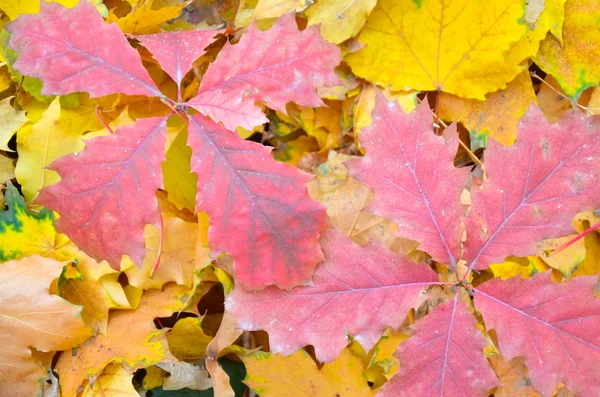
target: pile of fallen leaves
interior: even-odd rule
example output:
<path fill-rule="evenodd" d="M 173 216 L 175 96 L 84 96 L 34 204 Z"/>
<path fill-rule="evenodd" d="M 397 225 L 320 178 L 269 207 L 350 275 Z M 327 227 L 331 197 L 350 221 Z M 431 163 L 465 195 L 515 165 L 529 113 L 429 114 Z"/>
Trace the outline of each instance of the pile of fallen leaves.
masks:
<path fill-rule="evenodd" d="M 2 38 L 0 60 L 0 333 L 0 396 L 373 396 L 600 396 L 600 285 L 600 235 L 594 230 L 600 220 L 600 120 L 592 114 L 600 112 L 600 7 L 595 0 L 315 0 L 56 0 L 0 0 Z"/>

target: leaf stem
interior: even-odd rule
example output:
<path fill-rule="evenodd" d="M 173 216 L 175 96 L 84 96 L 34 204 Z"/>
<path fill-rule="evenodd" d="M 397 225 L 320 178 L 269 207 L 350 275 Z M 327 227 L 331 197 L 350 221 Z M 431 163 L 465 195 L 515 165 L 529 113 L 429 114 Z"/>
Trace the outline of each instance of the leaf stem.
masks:
<path fill-rule="evenodd" d="M 152 269 L 150 277 L 152 278 L 157 270 L 160 263 L 162 251 L 164 236 L 164 224 L 162 216 L 163 215 L 159 213 L 160 223 L 160 237 L 159 244 L 156 261 Z"/>
<path fill-rule="evenodd" d="M 170 101 L 164 101 L 163 99 L 163 103 L 164 103 L 176 114 L 183 120 L 185 124 L 189 126 L 189 122 L 187 118 L 183 115 L 180 112 Z"/>
<path fill-rule="evenodd" d="M 578 103 L 574 101 L 565 94 L 554 87 L 538 75 L 533 71 L 530 73 L 531 77 L 539 81 L 547 86 L 556 93 L 571 103 L 573 108 L 578 107 L 583 110 L 586 114 L 590 115 L 594 113 L 589 110 L 593 109 L 597 109 L 595 108 L 589 108 Z"/>
<path fill-rule="evenodd" d="M 600 227 L 600 222 L 597 223 L 581 233 L 577 236 L 570 240 L 564 243 L 558 247 L 547 256 L 550 257 L 562 251 L 585 236 L 599 227 Z"/>
<path fill-rule="evenodd" d="M 100 105 L 98 105 L 95 110 L 96 115 L 97 117 L 103 125 L 110 133 L 111 135 L 115 133 L 113 131 L 110 127 L 103 119 L 100 114 L 99 109 L 100 109 Z"/>

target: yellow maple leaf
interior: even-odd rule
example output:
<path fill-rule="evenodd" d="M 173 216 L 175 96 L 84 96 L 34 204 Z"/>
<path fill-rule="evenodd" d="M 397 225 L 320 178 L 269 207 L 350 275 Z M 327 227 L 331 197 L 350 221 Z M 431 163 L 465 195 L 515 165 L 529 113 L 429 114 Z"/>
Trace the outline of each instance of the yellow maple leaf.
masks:
<path fill-rule="evenodd" d="M 213 338 L 205 334 L 201 325 L 203 318 L 189 317 L 178 320 L 172 329 L 166 335 L 171 353 L 180 360 L 194 362 L 206 357 L 206 349 L 208 345 Z"/>
<path fill-rule="evenodd" d="M 311 357 L 303 349 L 287 357 L 278 354 L 268 353 L 259 351 L 247 356 L 241 356 L 247 371 L 245 383 L 260 395 L 264 397 L 288 397 L 290 390 L 296 390 L 298 394 L 316 397 L 345 396 L 373 396 L 374 392 L 370 388 L 364 373 L 364 364 L 346 347 L 337 359 L 330 363 L 325 363 L 320 370 Z"/>
<path fill-rule="evenodd" d="M 183 130 L 178 133 L 166 152 L 166 161 L 162 163 L 162 167 L 165 191 L 167 191 L 169 200 L 180 210 L 186 208 L 192 212 L 195 212 L 195 206 L 197 190 L 197 175 L 191 171 L 190 165 L 192 150 L 187 144 L 187 131 Z"/>
<path fill-rule="evenodd" d="M 156 262 L 161 238 L 161 230 L 151 225 L 147 225 L 145 230 L 146 254 L 141 269 L 128 258 L 124 259 L 121 266 L 128 278 L 130 285 L 143 289 L 160 288 L 165 284 L 172 281 L 191 288 L 193 282 L 195 265 L 196 244 L 199 224 L 187 222 L 171 214 L 162 212 L 163 224 L 163 238 L 160 263 L 156 271 L 152 276 L 152 270 Z"/>
<path fill-rule="evenodd" d="M 310 0 L 258 0 L 254 12 L 254 18 L 259 19 L 272 18 L 276 18 L 293 11 L 299 12 L 307 8 L 314 1 Z"/>
<path fill-rule="evenodd" d="M 399 367 L 399 360 L 394 355 L 398 346 L 410 336 L 388 329 L 385 334 L 369 352 L 368 359 L 368 365 L 366 371 L 366 376 L 369 381 L 373 383 L 375 387 L 381 386 L 395 374 Z"/>
<path fill-rule="evenodd" d="M 505 262 L 498 264 L 493 264 L 489 266 L 495 277 L 499 277 L 505 280 L 520 274 L 524 278 L 528 278 L 537 273 L 541 273 L 546 271 L 551 268 L 544 263 L 539 257 L 532 256 L 524 258 L 508 257 Z"/>
<path fill-rule="evenodd" d="M 583 238 L 586 252 L 585 258 L 583 260 L 572 273 L 572 276 L 593 275 L 600 273 L 600 234 L 597 228 L 596 230 L 588 234 Z M 588 229 L 592 226 L 600 222 L 600 213 L 597 211 L 586 211 L 576 215 L 572 222 L 578 232 L 582 232 Z"/>
<path fill-rule="evenodd" d="M 29 120 L 26 116 L 24 111 L 19 111 L 13 108 L 10 104 L 12 97 L 8 97 L 0 101 L 0 150 L 13 152 L 8 146 L 8 143 L 16 131 L 20 129 L 23 125 L 29 121 Z"/>
<path fill-rule="evenodd" d="M 376 0 L 320 0 L 306 11 L 308 18 L 308 26 L 320 24 L 320 31 L 322 36 L 327 40 L 333 43 L 338 44 L 356 35 L 364 25 L 369 14 L 377 2 Z"/>
<path fill-rule="evenodd" d="M 19 195 L 17 190 L 14 186 L 9 185 L 5 193 L 5 198 L 8 208 L 4 211 L 0 213 L 0 261 L 4 261 L 14 259 L 18 259 L 35 254 L 39 254 L 46 257 L 52 257 L 56 251 L 62 245 L 57 239 L 57 235 L 53 225 L 53 221 L 54 217 L 52 212 L 47 210 L 43 210 L 37 214 L 28 211 L 23 197 Z"/>
<path fill-rule="evenodd" d="M 32 348 L 45 352 L 69 349 L 85 341 L 91 334 L 90 329 L 85 327 L 79 315 L 81 307 L 73 305 L 58 296 L 50 294 L 49 287 L 53 280 L 61 274 L 64 263 L 35 255 L 18 260 L 7 261 L 0 266 L 0 302 L 0 336 L 6 341 L 0 350 L 0 393 L 4 396 L 35 396 L 40 390 L 40 381 L 48 375 L 36 362 L 32 354 Z"/>
<path fill-rule="evenodd" d="M 155 364 L 170 356 L 164 330 L 157 329 L 154 322 L 155 317 L 167 317 L 183 309 L 188 288 L 169 283 L 163 290 L 150 290 L 145 292 L 139 305 L 136 310 L 120 310 L 111 312 L 109 319 L 106 335 L 99 334 L 71 352 L 61 355 L 57 363 L 56 369 L 59 374 L 61 389 L 64 397 L 73 397 L 77 395 L 77 390 L 85 379 L 99 375 L 108 364 L 119 363 L 129 370 L 133 370 Z"/>
<path fill-rule="evenodd" d="M 562 45 L 556 37 L 549 35 L 541 42 L 538 54 L 534 59 L 537 65 L 547 73 L 551 74 L 558 82 L 568 96 L 576 101 L 586 88 L 595 86 L 600 83 L 600 64 L 598 63 L 597 50 L 600 45 L 600 30 L 597 23 L 600 19 L 600 8 L 596 0 L 568 0 L 565 5 L 565 14 L 562 35 L 563 41 Z"/>
<path fill-rule="evenodd" d="M 21 14 L 32 14 L 40 12 L 40 2 L 43 0 L 3 0 L 0 5 L 0 9 L 6 13 L 12 21 Z M 70 8 L 78 4 L 79 0 L 50 0 L 50 2 L 55 2 L 61 4 L 66 7 Z"/>
<path fill-rule="evenodd" d="M 289 105 L 289 115 L 299 122 L 300 127 L 306 131 L 307 135 L 316 138 L 320 151 L 325 153 L 332 149 L 338 148 L 342 137 L 342 130 L 340 122 L 341 116 L 341 101 L 325 100 L 327 107 L 323 107 L 313 108 L 294 105 Z"/>
<path fill-rule="evenodd" d="M 27 200 L 31 201 L 42 187 L 58 182 L 60 178 L 56 172 L 44 168 L 58 158 L 71 153 L 81 151 L 85 146 L 81 139 L 84 132 L 97 128 L 101 126 L 95 115 L 95 107 L 92 103 L 84 104 L 73 109 L 61 109 L 59 98 L 56 98 L 50 105 L 35 124 L 27 124 L 17 132 L 17 147 L 19 154 L 16 169 L 16 176 L 23 189 L 23 193 Z"/>
<path fill-rule="evenodd" d="M 511 46 L 505 56 L 508 64 L 519 63 L 533 56 L 537 53 L 541 41 L 545 38 L 548 31 L 550 31 L 558 41 L 562 43 L 562 29 L 564 18 L 564 5 L 566 0 L 551 0 L 539 1 L 528 1 L 525 16 L 525 20 L 527 24 L 527 31 L 523 37 Z"/>
<path fill-rule="evenodd" d="M 129 14 L 124 17 L 117 20 L 117 23 L 124 33 L 133 34 L 146 34 L 159 33 L 164 23 L 180 16 L 182 10 L 191 2 L 187 1 L 176 6 L 170 7 L 165 7 L 158 10 L 155 10 L 146 5 L 137 7 Z"/>
<path fill-rule="evenodd" d="M 505 64 L 504 52 L 526 32 L 526 24 L 519 22 L 524 18 L 525 4 L 520 0 L 467 1 L 429 0 L 381 0 L 371 13 L 358 39 L 367 46 L 345 58 L 357 75 L 377 84 L 396 91 L 413 89 L 422 91 L 439 90 L 465 97 L 483 100 L 485 94 L 505 87 L 521 70 L 518 64 Z"/>
<path fill-rule="evenodd" d="M 512 145 L 517 135 L 518 122 L 532 102 L 537 102 L 528 70 L 525 70 L 509 83 L 505 89 L 487 94 L 485 101 L 461 98 L 451 94 L 441 93 L 438 99 L 439 117 L 445 120 L 460 121 L 469 131 L 481 134 L 487 134 L 494 139 L 504 145 Z"/>
<path fill-rule="evenodd" d="M 358 136 L 361 129 L 371 125 L 372 123 L 371 113 L 374 108 L 375 104 L 376 91 L 373 85 L 369 84 L 364 84 L 361 90 L 355 107 L 353 124 L 355 133 L 355 142 L 359 145 Z M 409 113 L 416 108 L 417 103 L 417 92 L 413 91 L 403 91 L 395 92 L 383 91 L 384 96 L 390 101 L 396 100 L 405 113 Z"/>
<path fill-rule="evenodd" d="M 246 27 L 252 23 L 254 16 L 254 11 L 259 0 L 241 0 L 235 17 L 234 24 L 234 28 L 241 28 Z"/>
<path fill-rule="evenodd" d="M 562 251 L 550 255 L 550 253 L 563 244 L 577 236 L 577 234 L 571 235 L 555 239 L 546 239 L 539 242 L 536 246 L 537 255 L 549 266 L 560 271 L 566 277 L 570 277 L 575 269 L 581 264 L 586 256 L 586 252 L 585 243 L 583 239 L 578 240 Z"/>
<path fill-rule="evenodd" d="M 139 395 L 132 383 L 133 374 L 128 371 L 119 364 L 109 364 L 95 380 L 92 387 L 88 384 L 85 388 L 81 396 L 82 397 L 139 397 Z"/>

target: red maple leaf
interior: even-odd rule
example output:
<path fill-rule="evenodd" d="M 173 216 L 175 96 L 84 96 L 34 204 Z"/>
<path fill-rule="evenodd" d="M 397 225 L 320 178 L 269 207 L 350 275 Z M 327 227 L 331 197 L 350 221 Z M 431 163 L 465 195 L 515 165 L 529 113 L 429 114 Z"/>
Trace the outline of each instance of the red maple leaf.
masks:
<path fill-rule="evenodd" d="M 512 147 L 504 147 L 491 142 L 485 152 L 486 182 L 471 188 L 473 204 L 466 218 L 458 196 L 466 185 L 468 171 L 454 169 L 452 164 L 457 145 L 455 128 L 449 127 L 442 138 L 435 135 L 432 128 L 432 113 L 425 103 L 406 116 L 396 103 L 388 103 L 382 95 L 377 95 L 372 125 L 361 132 L 359 138 L 368 155 L 349 164 L 352 173 L 375 192 L 375 199 L 369 208 L 377 214 L 387 216 L 398 222 L 400 235 L 418 240 L 422 249 L 431 251 L 433 259 L 448 264 L 452 270 L 460 259 L 466 259 L 470 270 L 454 287 L 454 299 L 440 305 L 412 326 L 414 336 L 401 344 L 396 354 L 400 361 L 400 370 L 382 389 L 382 395 L 447 396 L 485 396 L 498 383 L 482 352 L 486 342 L 470 310 L 480 311 L 487 330 L 496 329 L 500 349 L 507 358 L 523 355 L 534 386 L 549 396 L 560 382 L 579 395 L 600 395 L 600 379 L 596 366 L 600 356 L 600 301 L 594 295 L 596 277 L 580 277 L 561 284 L 553 283 L 547 275 L 537 275 L 530 279 L 513 278 L 505 282 L 497 279 L 475 286 L 468 285 L 472 269 L 482 269 L 511 255 L 535 255 L 535 241 L 557 237 L 571 230 L 570 221 L 577 211 L 591 210 L 600 194 L 600 186 L 596 182 L 600 167 L 600 121 L 575 112 L 569 113 L 557 125 L 550 125 L 537 107 L 531 107 L 521 121 L 518 138 Z M 314 287 L 299 287 L 288 293 L 272 288 L 259 292 L 249 292 L 237 289 L 227 298 L 226 305 L 243 329 L 265 329 L 274 341 L 270 348 L 275 352 L 288 352 L 309 344 L 314 345 L 317 358 L 328 361 L 336 357 L 345 346 L 344 335 L 352 335 L 370 349 L 386 327 L 398 327 L 409 309 L 420 302 L 419 295 L 426 290 L 425 285 L 445 284 L 417 276 L 414 269 L 430 270 L 428 266 L 411 264 L 407 259 L 373 244 L 358 248 L 339 236 L 335 250 L 323 241 L 326 262 L 315 271 Z M 376 293 L 397 291 L 402 290 L 401 296 L 379 299 Z M 473 298 L 464 302 L 458 298 L 459 290 L 467 290 Z M 466 226 L 465 254 L 461 254 L 461 241 L 465 230 L 462 220 Z M 405 287 L 418 282 L 418 290 Z"/>
<path fill-rule="evenodd" d="M 413 327 L 416 335 L 400 345 L 397 354 L 402 359 L 402 364 L 398 372 L 382 390 L 381 396 L 398 396 L 398 390 L 403 390 L 402 395 L 419 397 L 424 396 L 452 396 L 465 395 L 470 396 L 487 395 L 489 390 L 498 384 L 498 380 L 481 351 L 488 343 L 475 326 L 476 321 L 466 304 L 458 301 L 459 294 L 453 299 L 445 302 L 436 307 L 432 312 L 415 323 Z"/>
<path fill-rule="evenodd" d="M 316 93 L 318 86 L 338 83 L 333 68 L 340 62 L 341 50 L 321 38 L 316 27 L 299 31 L 292 15 L 281 18 L 272 28 L 262 33 L 252 24 L 236 45 L 227 44 L 205 74 L 198 95 L 189 102 L 180 102 L 182 78 L 220 30 L 167 33 L 135 37 L 152 52 L 178 86 L 178 101 L 162 94 L 143 67 L 139 56 L 115 24 L 106 24 L 93 5 L 83 1 L 69 10 L 58 4 L 42 2 L 40 14 L 22 16 L 6 26 L 11 35 L 9 44 L 19 55 L 14 67 L 22 74 L 40 78 L 44 95 L 59 95 L 82 90 L 95 97 L 115 93 L 156 96 L 179 113 L 191 106 L 231 129 L 240 125 L 251 128 L 267 120 L 255 101 L 285 112 L 285 104 L 292 101 L 309 106 L 324 105 Z M 211 213 L 211 244 L 230 253 L 235 261 L 237 282 L 249 288 L 259 288 L 272 284 L 287 288 L 307 283 L 316 265 L 323 258 L 317 243 L 320 231 L 325 227 L 324 209 L 309 198 L 306 189 L 308 175 L 293 167 L 274 161 L 267 149 L 242 140 L 226 129 L 218 126 L 200 114 L 191 118 L 189 141 L 194 153 L 194 170 L 200 172 L 199 181 L 217 181 L 208 185 L 200 184 L 197 209 Z M 165 118 L 138 121 L 132 126 L 120 129 L 112 136 L 89 141 L 83 152 L 60 159 L 50 167 L 60 174 L 61 181 L 41 191 L 37 202 L 60 213 L 58 230 L 70 236 L 75 243 L 97 259 L 106 259 L 116 268 L 124 254 L 141 265 L 145 251 L 143 231 L 146 224 L 161 225 L 154 191 L 163 187 L 159 164 L 164 160 Z M 225 230 L 235 226 L 236 235 L 225 236 Z M 276 196 L 280 189 L 285 190 L 286 198 Z M 235 190 L 233 207 L 231 193 Z"/>
<path fill-rule="evenodd" d="M 597 182 L 599 174 L 597 165 L 599 160 L 597 138 L 598 122 L 584 120 L 584 116 L 574 112 L 567 113 L 557 124 L 549 124 L 539 108 L 533 106 L 520 121 L 519 138 L 511 147 L 505 147 L 491 140 L 485 153 L 487 180 L 482 186 L 471 190 L 473 205 L 465 221 L 469 237 L 466 242 L 464 257 L 470 264 L 470 268 L 483 269 L 492 263 L 498 263 L 508 255 L 524 256 L 535 254 L 535 244 L 540 240 L 564 235 L 572 231 L 571 220 L 577 211 L 594 209 L 600 195 L 600 186 Z"/>
<path fill-rule="evenodd" d="M 594 276 L 577 277 L 564 284 L 552 283 L 549 272 L 528 279 L 512 278 L 506 281 L 495 279 L 485 283 L 475 289 L 475 307 L 483 315 L 488 329 L 495 329 L 503 355 L 508 360 L 517 356 L 524 356 L 533 385 L 544 395 L 551 395 L 558 383 L 564 383 L 575 395 L 592 396 L 600 394 L 600 373 L 597 368 L 600 357 L 600 300 L 594 296 L 598 278 Z"/>
<path fill-rule="evenodd" d="M 455 126 L 450 127 L 442 137 L 434 135 L 431 131 L 430 109 L 425 101 L 415 111 L 405 115 L 397 103 L 388 103 L 379 92 L 373 115 L 373 124 L 360 132 L 360 141 L 368 153 L 362 158 L 347 162 L 349 173 L 375 192 L 375 199 L 366 209 L 392 220 L 398 224 L 398 234 L 402 237 L 419 241 L 423 250 L 427 252 L 437 261 L 455 265 L 461 254 L 461 221 L 466 208 L 459 201 L 469 170 L 454 168 L 453 161 L 458 143 Z M 411 134 L 402 133 L 411 130 Z"/>
<path fill-rule="evenodd" d="M 250 129 L 267 121 L 266 117 L 253 102 L 260 102 L 275 110 L 286 112 L 285 106 L 289 101 L 308 107 L 325 106 L 315 90 L 316 86 L 331 86 L 339 82 L 332 69 L 340 63 L 341 50 L 322 39 L 318 32 L 319 26 L 313 26 L 303 31 L 297 30 L 294 13 L 281 17 L 267 32 L 261 32 L 253 23 L 236 45 L 226 44 L 216 61 L 210 65 L 201 83 L 197 96 L 189 100 L 188 104 L 202 113 L 223 124 L 228 130 L 240 126 Z"/>
<path fill-rule="evenodd" d="M 236 288 L 227 302 L 227 310 L 234 315 L 245 329 L 268 329 L 271 349 L 276 352 L 288 354 L 308 344 L 314 344 L 318 359 L 325 361 L 332 361 L 347 344 L 347 334 L 351 334 L 368 349 L 376 343 L 385 328 L 401 323 L 407 310 L 418 306 L 425 299 L 424 293 L 428 286 L 437 282 L 437 274 L 427 266 L 414 264 L 406 257 L 394 253 L 378 244 L 360 246 L 354 243 L 339 231 L 331 229 L 323 233 L 321 243 L 326 259 L 316 270 L 313 280 L 315 286 L 300 287 L 288 292 L 273 287 L 253 293 Z"/>
<path fill-rule="evenodd" d="M 92 98 L 118 93 L 164 97 L 144 67 L 136 50 L 129 46 L 126 38 L 116 24 L 106 24 L 91 3 L 83 1 L 70 10 L 57 3 L 41 2 L 39 14 L 22 15 L 5 27 L 11 35 L 8 45 L 20 55 L 12 67 L 25 75 L 38 78 L 43 82 L 42 95 L 62 95 L 74 92 L 88 92 Z"/>
<path fill-rule="evenodd" d="M 254 289 L 274 284 L 282 288 L 291 288 L 309 279 L 317 263 L 323 259 L 317 238 L 325 221 L 325 215 L 320 204 L 306 198 L 306 190 L 297 188 L 306 186 L 310 176 L 286 164 L 274 162 L 270 154 L 271 149 L 257 143 L 246 141 L 231 133 L 221 126 L 201 115 L 192 115 L 190 120 L 188 141 L 192 148 L 192 169 L 198 176 L 197 210 L 205 211 L 213 220 L 209 233 L 212 251 L 227 252 L 235 258 L 235 276 L 245 281 L 245 286 Z"/>

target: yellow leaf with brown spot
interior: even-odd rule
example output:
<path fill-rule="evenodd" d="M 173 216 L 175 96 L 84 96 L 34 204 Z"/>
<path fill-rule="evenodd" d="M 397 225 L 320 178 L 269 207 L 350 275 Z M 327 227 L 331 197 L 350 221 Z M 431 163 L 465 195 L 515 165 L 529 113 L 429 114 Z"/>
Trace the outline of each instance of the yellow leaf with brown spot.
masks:
<path fill-rule="evenodd" d="M 586 255 L 584 259 L 573 272 L 573 276 L 591 275 L 600 274 L 600 234 L 596 228 L 596 230 L 586 235 L 583 240 L 585 245 Z M 578 232 L 583 232 L 599 222 L 600 222 L 600 213 L 597 211 L 585 211 L 587 212 L 580 213 L 573 219 L 573 224 Z"/>
<path fill-rule="evenodd" d="M 308 17 L 308 27 L 320 23 L 320 31 L 322 36 L 327 40 L 333 43 L 338 44 L 356 35 L 364 25 L 369 14 L 377 2 L 376 0 L 320 0 L 307 9 L 306 13 Z"/>
<path fill-rule="evenodd" d="M 498 354 L 493 354 L 488 359 L 493 369 L 502 382 L 497 388 L 493 395 L 496 397 L 542 397 L 532 385 L 529 377 L 527 368 L 522 357 L 516 357 L 507 362 L 505 362 L 502 356 Z"/>
<path fill-rule="evenodd" d="M 362 397 L 372 396 L 375 394 L 370 388 L 364 373 L 365 369 L 360 359 L 354 355 L 346 347 L 337 359 L 330 363 L 325 363 L 320 370 L 311 357 L 303 349 L 287 357 L 278 354 L 268 353 L 259 351 L 249 355 L 240 357 L 246 366 L 247 374 L 244 382 L 262 397 L 288 397 L 290 390 L 296 390 L 298 395 L 317 397 L 343 396 Z"/>
<path fill-rule="evenodd" d="M 303 157 L 310 153 L 319 151 L 319 146 L 314 138 L 302 135 L 296 139 L 287 141 L 281 140 L 273 140 L 276 146 L 272 153 L 273 157 L 277 160 L 296 166 L 297 166 Z"/>
<path fill-rule="evenodd" d="M 0 336 L 5 342 L 0 350 L 0 394 L 7 396 L 35 396 L 40 390 L 40 380 L 47 377 L 46 371 L 38 366 L 32 354 L 32 348 L 45 352 L 69 349 L 85 341 L 91 334 L 90 329 L 86 327 L 80 317 L 81 307 L 73 305 L 62 298 L 50 294 L 49 288 L 52 281 L 60 275 L 63 268 L 63 263 L 36 255 L 18 260 L 13 260 L 0 264 L 0 303 Z"/>
<path fill-rule="evenodd" d="M 357 75 L 377 84 L 395 91 L 412 89 L 422 91 L 440 90 L 464 97 L 484 100 L 485 94 L 505 87 L 522 69 L 516 64 L 506 64 L 503 53 L 526 32 L 526 25 L 521 22 L 525 12 L 525 5 L 523 0 L 511 0 L 471 1 L 461 2 L 445 0 L 380 0 L 372 11 L 359 37 L 366 47 L 350 54 L 345 58 Z"/>
<path fill-rule="evenodd" d="M 439 117 L 444 120 L 461 122 L 469 131 L 481 134 L 486 134 L 507 147 L 513 144 L 517 135 L 518 121 L 533 102 L 537 102 L 528 69 L 521 73 L 502 90 L 487 94 L 485 101 L 461 98 L 451 94 L 441 93 L 438 100 Z"/>
<path fill-rule="evenodd" d="M 562 45 L 556 37 L 549 35 L 542 41 L 537 55 L 534 59 L 537 65 L 543 70 L 554 77 L 570 98 L 577 100 L 586 88 L 597 86 L 600 82 L 600 64 L 598 60 L 598 49 L 600 45 L 600 29 L 598 29 L 600 18 L 600 9 L 597 0 L 570 0 L 565 3 L 564 20 L 562 35 L 563 41 Z"/>
<path fill-rule="evenodd" d="M 92 387 L 89 385 L 86 386 L 81 397 L 139 397 L 139 395 L 132 383 L 133 375 L 120 364 L 109 364 L 95 380 Z"/>
<path fill-rule="evenodd" d="M 561 118 L 564 113 L 573 108 L 573 104 L 566 95 L 556 80 L 551 75 L 547 75 L 544 79 L 544 83 L 541 83 L 537 96 L 538 103 L 546 118 L 552 123 L 556 123 Z"/>
<path fill-rule="evenodd" d="M 184 309 L 189 289 L 185 287 L 169 284 L 162 290 L 150 290 L 145 292 L 137 309 L 133 310 L 119 310 L 110 312 L 106 335 L 99 334 L 71 352 L 67 352 L 61 355 L 56 366 L 56 370 L 59 374 L 61 389 L 64 397 L 74 397 L 82 383 L 86 379 L 97 376 L 108 365 L 112 363 L 119 363 L 129 370 L 134 370 L 155 364 L 171 356 L 168 350 L 168 344 L 164 334 L 164 330 L 157 329 L 154 322 L 155 317 L 167 317 Z"/>
<path fill-rule="evenodd" d="M 586 256 L 586 251 L 584 241 L 582 238 L 560 252 L 554 253 L 553 251 L 564 243 L 578 236 L 575 234 L 571 235 L 555 239 L 546 239 L 539 242 L 536 246 L 537 255 L 550 267 L 558 270 L 566 277 L 570 277 L 572 273 L 583 261 Z"/>

